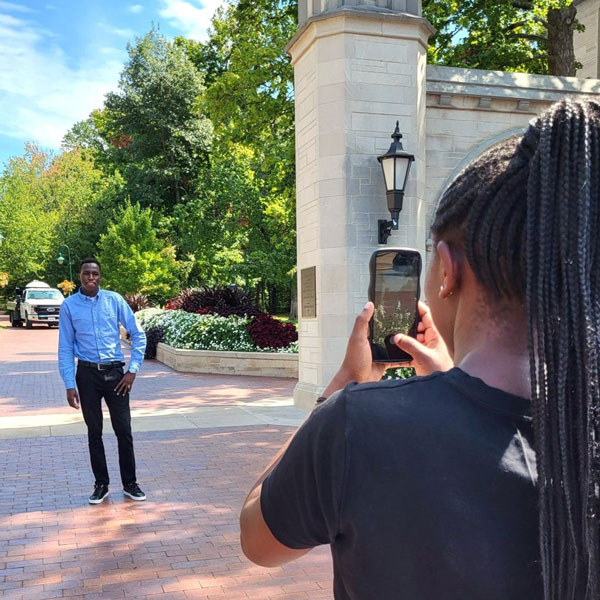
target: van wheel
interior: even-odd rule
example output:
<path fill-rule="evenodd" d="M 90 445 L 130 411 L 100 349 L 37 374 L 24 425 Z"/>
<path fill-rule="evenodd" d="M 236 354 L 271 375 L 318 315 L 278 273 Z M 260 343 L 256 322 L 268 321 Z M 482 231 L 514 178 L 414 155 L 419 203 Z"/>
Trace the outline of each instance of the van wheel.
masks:
<path fill-rule="evenodd" d="M 27 314 L 26 316 L 26 322 L 25 320 L 26 325 L 26 328 L 31 329 L 33 325 L 33 323 L 27 318 Z"/>

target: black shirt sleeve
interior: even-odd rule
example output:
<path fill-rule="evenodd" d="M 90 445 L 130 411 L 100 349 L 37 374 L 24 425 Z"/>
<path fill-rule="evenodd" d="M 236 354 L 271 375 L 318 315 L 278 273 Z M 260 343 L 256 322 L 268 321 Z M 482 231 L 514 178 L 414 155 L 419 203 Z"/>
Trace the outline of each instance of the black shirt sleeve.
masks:
<path fill-rule="evenodd" d="M 346 416 L 344 392 L 339 392 L 317 407 L 298 431 L 281 460 L 262 484 L 261 507 L 264 519 L 276 539 L 289 548 L 300 549 L 332 543 L 338 533 L 339 513 L 346 466 Z"/>

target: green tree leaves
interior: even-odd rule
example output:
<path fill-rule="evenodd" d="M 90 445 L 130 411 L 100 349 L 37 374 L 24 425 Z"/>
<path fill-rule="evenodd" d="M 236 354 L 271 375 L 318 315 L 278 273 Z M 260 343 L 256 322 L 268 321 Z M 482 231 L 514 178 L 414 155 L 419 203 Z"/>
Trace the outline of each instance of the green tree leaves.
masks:
<path fill-rule="evenodd" d="M 26 221 L 20 226 L 37 240 L 35 249 L 27 250 L 27 261 L 11 262 L 11 269 L 27 280 L 32 270 L 51 279 L 64 280 L 66 266 L 57 266 L 55 247 L 62 242 L 70 246 L 75 261 L 98 252 L 106 282 L 120 293 L 142 292 L 158 298 L 166 298 L 179 280 L 186 286 L 237 283 L 254 293 L 254 299 L 272 310 L 284 310 L 295 282 L 295 192 L 293 74 L 284 47 L 296 30 L 296 1 L 234 1 L 216 14 L 209 40 L 203 44 L 179 38 L 172 44 L 154 29 L 127 49 L 129 56 L 121 74 L 118 91 L 107 95 L 104 103 L 85 121 L 75 124 L 64 138 L 62 156 L 41 158 L 43 176 L 36 177 L 33 163 L 7 179 L 5 184 L 35 187 L 32 201 L 24 189 L 7 191 L 0 199 L 0 230 L 15 241 L 5 242 L 4 249 L 31 241 L 21 234 L 22 243 L 3 224 L 3 214 L 9 215 L 14 198 L 36 207 L 32 214 L 24 211 L 18 216 Z M 46 214 L 37 227 L 34 215 Z"/>
<path fill-rule="evenodd" d="M 575 19 L 575 10 L 570 0 L 451 0 L 423 0 L 423 14 L 438 31 L 430 41 L 429 62 L 451 66 L 571 76 L 575 76 L 576 64 L 573 49 L 573 32 L 580 28 Z"/>
<path fill-rule="evenodd" d="M 86 153 L 78 150 L 55 157 L 40 150 L 35 145 L 27 145 L 25 156 L 11 159 L 0 179 L 0 230 L 5 238 L 0 248 L 0 271 L 9 272 L 9 287 L 24 284 L 35 278 L 43 278 L 53 285 L 69 276 L 68 265 L 58 266 L 56 259 L 59 244 L 67 244 L 71 250 L 75 271 L 77 261 L 95 251 L 96 243 L 112 213 L 111 202 L 120 185 L 118 179 L 106 180 Z"/>
<path fill-rule="evenodd" d="M 129 60 L 121 74 L 118 93 L 108 93 L 105 101 L 103 138 L 116 149 L 115 159 L 123 170 L 131 197 L 144 205 L 163 206 L 169 208 L 178 203 L 190 192 L 202 166 L 206 162 L 211 143 L 212 124 L 200 111 L 200 97 L 204 89 L 202 76 L 187 57 L 183 49 L 170 43 L 153 29 L 134 46 L 128 46 Z"/>
<path fill-rule="evenodd" d="M 177 268 L 175 257 L 175 248 L 159 240 L 153 226 L 150 208 L 142 209 L 139 204 L 128 203 L 117 214 L 113 223 L 109 225 L 106 233 L 101 236 L 99 244 L 99 258 L 103 273 L 104 285 L 123 294 L 142 293 L 155 301 L 164 301 L 173 295 L 178 289 Z"/>

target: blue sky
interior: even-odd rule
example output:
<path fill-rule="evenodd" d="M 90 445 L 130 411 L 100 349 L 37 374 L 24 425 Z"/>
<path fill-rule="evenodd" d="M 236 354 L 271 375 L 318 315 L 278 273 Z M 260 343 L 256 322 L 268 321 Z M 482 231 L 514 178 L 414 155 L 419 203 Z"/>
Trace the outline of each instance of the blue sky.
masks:
<path fill-rule="evenodd" d="M 180 35 L 199 40 L 206 39 L 211 17 L 224 0 L 0 0 L 0 169 L 10 156 L 23 155 L 25 142 L 32 141 L 44 148 L 58 151 L 62 137 L 75 122 L 85 119 L 93 109 L 101 107 L 105 93 L 116 89 L 119 74 L 127 57 L 126 44 L 147 32 L 154 22 L 168 39 Z"/>

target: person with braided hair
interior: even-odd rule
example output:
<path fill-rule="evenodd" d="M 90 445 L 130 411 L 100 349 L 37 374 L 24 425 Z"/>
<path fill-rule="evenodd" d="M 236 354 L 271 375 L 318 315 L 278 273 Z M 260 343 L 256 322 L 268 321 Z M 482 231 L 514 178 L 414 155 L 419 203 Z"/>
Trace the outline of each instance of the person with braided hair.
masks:
<path fill-rule="evenodd" d="M 327 400 L 318 406 L 260 477 L 247 498 L 240 517 L 242 549 L 252 561 L 271 567 L 297 558 L 321 543 L 332 546 L 335 599 L 486 600 L 596 600 L 600 598 L 600 347 L 600 104 L 568 100 L 557 103 L 531 123 L 525 134 L 502 141 L 464 169 L 443 194 L 431 228 L 434 247 L 425 285 L 428 307 L 421 303 L 418 339 L 397 335 L 396 344 L 411 355 L 418 376 L 404 381 L 379 381 L 385 366 L 372 363 L 366 332 L 374 308 L 369 302 L 357 318 L 341 368 L 326 389 Z"/>

